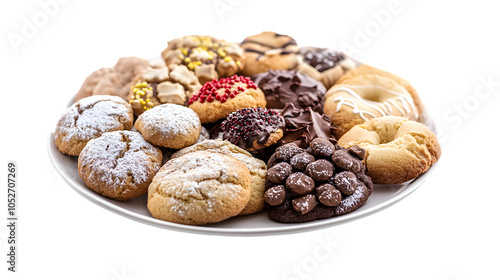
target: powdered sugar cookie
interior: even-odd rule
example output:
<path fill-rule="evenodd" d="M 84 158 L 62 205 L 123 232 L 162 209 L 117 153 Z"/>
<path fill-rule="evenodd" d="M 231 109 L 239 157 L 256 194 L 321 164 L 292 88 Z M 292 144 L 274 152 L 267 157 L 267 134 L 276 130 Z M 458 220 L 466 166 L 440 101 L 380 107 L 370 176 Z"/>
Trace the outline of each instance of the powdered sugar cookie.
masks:
<path fill-rule="evenodd" d="M 80 176 L 84 181 L 88 187 L 97 193 L 110 198 L 122 201 L 137 197 L 147 192 L 147 189 L 158 169 L 160 168 L 162 160 L 162 153 L 160 149 L 144 140 L 140 133 L 129 131 L 116 131 L 114 132 L 104 133 L 101 137 L 91 140 L 82 151 L 78 160 L 78 171 Z"/>
<path fill-rule="evenodd" d="M 106 132 L 122 130 L 130 130 L 133 125 L 133 112 L 131 106 L 121 98 L 116 96 L 102 95 L 96 95 L 82 99 L 75 103 L 66 110 L 58 121 L 55 132 L 55 144 L 62 153 L 71 155 L 78 156 L 89 140 L 99 137 Z"/>
<path fill-rule="evenodd" d="M 244 208 L 250 197 L 250 174 L 247 168 L 242 162 L 226 155 L 202 151 L 197 151 L 169 160 L 156 174 L 148 190 L 148 201 L 147 206 L 153 217 L 170 222 L 194 225 L 199 225 L 218 222 L 239 214 Z"/>
<path fill-rule="evenodd" d="M 156 145 L 167 148 L 179 149 L 196 143 L 200 135 L 201 125 L 198 115 L 192 110 L 183 106 L 172 104 L 162 104 L 144 112 L 137 119 L 134 127 L 140 132 L 147 141 Z"/>
<path fill-rule="evenodd" d="M 227 141 L 219 140 L 206 140 L 202 142 L 182 149 L 176 152 L 172 156 L 172 158 L 176 158 L 192 152 L 201 151 L 214 152 L 230 156 L 244 163 L 250 172 L 251 178 L 251 192 L 250 199 L 245 207 L 239 215 L 243 215 L 255 213 L 260 211 L 263 209 L 264 205 L 263 195 L 265 190 L 266 163 L 261 160 L 254 157 L 248 152 L 241 148 Z"/>

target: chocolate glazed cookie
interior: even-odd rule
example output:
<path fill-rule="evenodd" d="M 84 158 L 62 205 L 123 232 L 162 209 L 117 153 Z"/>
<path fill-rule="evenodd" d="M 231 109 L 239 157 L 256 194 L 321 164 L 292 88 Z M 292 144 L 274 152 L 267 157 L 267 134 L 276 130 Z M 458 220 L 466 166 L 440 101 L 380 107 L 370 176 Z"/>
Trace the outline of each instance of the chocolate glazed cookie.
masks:
<path fill-rule="evenodd" d="M 264 197 L 268 214 L 270 218 L 278 222 L 291 223 L 305 222 L 337 216 L 349 213 L 357 209 L 366 202 L 373 190 L 373 185 L 371 180 L 365 173 L 366 168 L 362 161 L 365 156 L 365 151 L 357 146 L 346 149 L 339 146 L 334 141 L 318 138 L 312 141 L 307 149 L 303 149 L 292 143 L 279 147 L 269 160 L 266 178 L 266 190 Z"/>
<path fill-rule="evenodd" d="M 247 37 L 240 45 L 244 50 L 246 59 L 245 67 L 241 73 L 245 76 L 250 76 L 270 70 L 287 70 L 294 69 L 298 64 L 299 58 L 298 54 L 299 48 L 296 42 L 292 37 L 285 35 L 267 31 L 259 34 Z"/>

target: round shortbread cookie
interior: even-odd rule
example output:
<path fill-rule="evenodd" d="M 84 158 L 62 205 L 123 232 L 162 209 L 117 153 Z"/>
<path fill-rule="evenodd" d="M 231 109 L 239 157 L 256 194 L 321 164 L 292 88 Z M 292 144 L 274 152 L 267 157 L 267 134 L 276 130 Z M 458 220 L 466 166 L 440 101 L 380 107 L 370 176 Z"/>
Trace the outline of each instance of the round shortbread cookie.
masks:
<path fill-rule="evenodd" d="M 78 156 L 89 140 L 99 137 L 106 132 L 122 130 L 130 130 L 133 125 L 133 112 L 131 106 L 121 98 L 116 96 L 102 95 L 96 95 L 84 98 L 75 103 L 66 110 L 60 118 L 56 127 L 54 136 L 56 146 L 62 153 L 71 155 Z"/>
<path fill-rule="evenodd" d="M 144 140 L 140 133 L 129 131 L 116 131 L 114 132 L 105 133 L 100 137 L 89 141 L 81 153 L 78 159 L 78 171 L 80 176 L 89 188 L 102 195 L 116 200 L 123 201 L 137 197 L 147 192 L 148 187 L 157 171 L 160 168 L 162 160 L 162 153 L 160 149 Z"/>
<path fill-rule="evenodd" d="M 196 151 L 170 160 L 159 170 L 149 187 L 147 206 L 153 217 L 170 222 L 193 225 L 199 225 L 218 222 L 239 214 L 249 201 L 251 189 L 251 179 L 249 169 L 241 162 L 227 155 L 202 151 Z"/>

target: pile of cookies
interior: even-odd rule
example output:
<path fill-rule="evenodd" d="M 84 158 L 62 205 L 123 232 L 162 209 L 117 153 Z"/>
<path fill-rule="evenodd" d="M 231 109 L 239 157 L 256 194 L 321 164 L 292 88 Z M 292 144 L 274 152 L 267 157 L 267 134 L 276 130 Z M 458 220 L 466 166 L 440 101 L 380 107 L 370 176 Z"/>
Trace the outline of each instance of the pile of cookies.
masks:
<path fill-rule="evenodd" d="M 152 65 L 149 61 L 134 57 L 121 58 L 114 67 L 97 70 L 85 80 L 72 105 L 63 113 L 56 127 L 54 137 L 56 146 L 63 154 L 78 157 L 78 171 L 85 184 L 96 193 L 122 202 L 147 194 L 147 207 L 153 217 L 170 222 L 193 225 L 216 223 L 232 217 L 266 211 L 271 220 L 286 223 L 297 223 L 329 218 L 349 213 L 361 207 L 375 190 L 386 184 L 399 184 L 415 179 L 430 168 L 440 157 L 440 146 L 434 133 L 423 124 L 424 107 L 416 91 L 409 82 L 395 75 L 355 61 L 345 54 L 331 49 L 299 45 L 292 37 L 274 32 L 263 32 L 243 39 L 240 44 L 208 36 L 186 36 L 172 40 L 160 54 L 164 63 Z"/>

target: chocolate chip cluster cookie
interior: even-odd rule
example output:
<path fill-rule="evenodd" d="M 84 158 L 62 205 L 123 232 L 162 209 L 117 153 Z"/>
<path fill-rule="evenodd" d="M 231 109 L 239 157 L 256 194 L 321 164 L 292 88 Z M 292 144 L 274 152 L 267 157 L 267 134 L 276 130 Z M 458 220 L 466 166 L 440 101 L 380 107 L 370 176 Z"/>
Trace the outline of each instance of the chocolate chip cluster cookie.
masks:
<path fill-rule="evenodd" d="M 353 211 L 363 205 L 371 194 L 373 187 L 371 179 L 365 175 L 365 166 L 362 161 L 366 151 L 356 146 L 346 149 L 339 146 L 333 141 L 321 138 L 317 138 L 312 141 L 307 149 L 303 149 L 292 143 L 279 147 L 268 161 L 268 170 L 266 176 L 266 191 L 264 195 L 268 213 L 270 218 L 279 222 L 290 223 L 305 222 L 342 215 Z"/>

